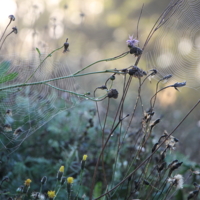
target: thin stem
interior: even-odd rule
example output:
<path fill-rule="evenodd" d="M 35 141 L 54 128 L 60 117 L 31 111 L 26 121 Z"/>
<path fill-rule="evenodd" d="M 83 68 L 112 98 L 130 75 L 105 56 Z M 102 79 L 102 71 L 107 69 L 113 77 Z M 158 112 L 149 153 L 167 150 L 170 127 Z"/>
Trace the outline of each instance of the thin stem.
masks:
<path fill-rule="evenodd" d="M 162 88 L 159 90 L 151 97 L 150 102 L 150 111 L 153 107 L 152 101 L 155 96 L 157 96 L 158 93 L 165 89 L 170 88 L 168 87 L 173 87 L 173 85 L 168 85 L 170 86 L 167 86 L 163 88 Z"/>
<path fill-rule="evenodd" d="M 100 101 L 104 100 L 107 96 L 108 95 L 105 95 L 99 98 L 95 99 L 88 96 L 84 94 L 80 94 L 75 92 L 62 89 L 61 89 L 50 84 L 46 84 L 48 83 L 44 84 L 47 85 L 55 89 L 60 91 L 65 92 L 76 95 L 80 97 L 86 98 L 91 100 L 94 101 Z"/>
<path fill-rule="evenodd" d="M 0 51 L 7 37 L 13 33 L 15 31 L 13 30 L 8 34 L 7 35 L 4 39 L 0 47 Z"/>
<path fill-rule="evenodd" d="M 107 107 L 106 114 L 103 127 L 102 134 L 102 148 L 104 146 L 105 134 L 105 127 L 107 119 L 109 108 L 110 102 L 110 98 L 108 98 L 108 103 Z M 104 162 L 104 151 L 102 154 L 102 168 L 103 170 L 104 180 L 106 184 L 107 187 L 107 182 L 105 169 Z"/>
<path fill-rule="evenodd" d="M 79 192 L 82 186 L 82 182 L 83 170 L 81 170 L 80 177 L 80 186 L 79 184 L 78 190 L 76 195 L 75 200 L 78 199 Z"/>
<path fill-rule="evenodd" d="M 123 53 L 118 56 L 111 58 L 100 60 L 93 63 L 78 71 L 73 74 L 74 75 L 76 75 L 88 68 L 98 63 L 106 61 L 111 61 L 119 59 L 123 57 L 124 57 L 130 53 L 130 51 L 125 52 Z"/>
<path fill-rule="evenodd" d="M 11 24 L 12 20 L 11 18 L 3 33 L 0 39 L 0 43 L 2 39 L 5 34 L 6 31 L 9 25 Z"/>
<path fill-rule="evenodd" d="M 55 200 L 61 188 L 61 186 L 60 186 L 57 191 L 54 198 L 52 199 Z"/>
<path fill-rule="evenodd" d="M 166 195 L 164 199 L 165 200 L 167 199 L 167 197 L 169 194 L 171 190 L 173 185 L 170 185 L 166 192 Z"/>
<path fill-rule="evenodd" d="M 143 3 L 140 13 L 137 24 L 137 38 L 139 41 L 139 24 L 142 13 L 144 5 Z"/>
<path fill-rule="evenodd" d="M 122 73 L 117 71 L 109 70 L 103 70 L 105 71 L 101 71 L 86 73 L 85 74 L 73 75 L 73 74 L 71 75 L 60 77 L 55 78 L 42 81 L 35 82 L 29 83 L 25 83 L 19 84 L 8 86 L 1 88 L 0 87 L 0 91 L 6 90 L 14 88 L 23 87 L 29 86 L 38 85 L 46 83 L 53 81 L 69 78 L 73 78 L 83 76 L 95 74 L 104 73 L 114 73 L 112 72 L 119 74 L 124 74 Z"/>
<path fill-rule="evenodd" d="M 152 108 L 154 108 L 157 96 L 158 87 L 159 83 L 163 80 L 162 79 L 158 81 L 156 85 L 156 93 L 154 98 L 154 102 L 153 103 Z"/>
<path fill-rule="evenodd" d="M 54 50 L 43 59 L 43 60 L 35 70 L 30 76 L 31 77 L 27 78 L 28 79 L 24 82 L 26 83 L 30 80 L 41 66 L 46 60 L 47 58 L 51 57 L 53 53 L 61 49 L 62 48 L 64 47 L 62 46 Z"/>

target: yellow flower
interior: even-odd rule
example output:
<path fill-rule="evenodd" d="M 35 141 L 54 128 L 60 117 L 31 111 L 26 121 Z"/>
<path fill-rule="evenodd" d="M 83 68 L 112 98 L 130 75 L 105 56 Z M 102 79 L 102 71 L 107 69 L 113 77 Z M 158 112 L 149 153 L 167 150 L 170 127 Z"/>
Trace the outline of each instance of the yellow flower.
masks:
<path fill-rule="evenodd" d="M 87 155 L 83 155 L 83 161 L 87 161 L 86 160 L 88 156 Z"/>
<path fill-rule="evenodd" d="M 24 185 L 26 186 L 30 186 L 31 181 L 32 183 L 31 179 L 27 179 L 26 181 L 25 179 Z"/>
<path fill-rule="evenodd" d="M 50 199 L 54 198 L 56 195 L 55 196 L 55 191 L 48 191 L 48 193 L 47 194 Z"/>
<path fill-rule="evenodd" d="M 74 178 L 72 177 L 68 177 L 67 179 L 67 183 L 70 184 L 72 184 L 74 180 Z"/>
<path fill-rule="evenodd" d="M 64 166 L 61 166 L 59 170 L 59 172 L 64 172 Z"/>

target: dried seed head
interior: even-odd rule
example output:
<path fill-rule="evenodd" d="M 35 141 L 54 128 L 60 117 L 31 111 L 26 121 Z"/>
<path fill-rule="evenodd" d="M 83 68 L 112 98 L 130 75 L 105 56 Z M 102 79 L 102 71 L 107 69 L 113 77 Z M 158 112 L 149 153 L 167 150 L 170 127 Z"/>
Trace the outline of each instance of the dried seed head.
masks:
<path fill-rule="evenodd" d="M 12 128 L 10 124 L 5 124 L 3 127 L 5 132 L 9 132 L 12 131 Z"/>
<path fill-rule="evenodd" d="M 18 32 L 18 30 L 16 26 L 14 27 L 12 27 L 14 33 L 17 34 Z"/>
<path fill-rule="evenodd" d="M 18 187 L 16 191 L 18 193 L 22 193 L 24 188 L 23 184 L 22 186 Z"/>
<path fill-rule="evenodd" d="M 195 190 L 190 192 L 188 197 L 187 198 L 188 200 L 194 198 L 198 196 L 199 190 Z"/>
<path fill-rule="evenodd" d="M 169 148 L 174 150 L 176 148 L 176 144 L 177 144 L 179 140 L 176 138 L 172 136 L 168 136 L 170 137 L 165 141 L 165 145 L 169 147 Z"/>
<path fill-rule="evenodd" d="M 130 54 L 133 54 L 137 57 L 141 55 L 143 51 L 141 51 L 143 50 L 138 47 L 135 47 L 135 46 L 130 49 Z"/>
<path fill-rule="evenodd" d="M 170 166 L 170 168 L 169 175 L 167 176 L 171 176 L 172 172 L 177 169 L 181 166 L 183 162 L 176 162 Z"/>
<path fill-rule="evenodd" d="M 167 80 L 171 78 L 173 76 L 170 74 L 168 75 L 167 75 L 160 80 Z"/>
<path fill-rule="evenodd" d="M 12 110 L 11 109 L 7 109 L 6 111 L 6 115 L 12 116 Z"/>
<path fill-rule="evenodd" d="M 39 200 L 45 200 L 45 195 L 42 194 L 38 192 L 32 192 L 31 195 L 32 199 Z"/>
<path fill-rule="evenodd" d="M 23 131 L 21 127 L 20 127 L 16 129 L 13 134 L 15 136 L 19 136 L 21 132 L 22 134 Z"/>
<path fill-rule="evenodd" d="M 63 54 L 64 53 L 68 51 L 70 50 L 68 50 L 69 46 L 69 45 L 68 41 L 67 43 L 68 39 L 67 37 L 66 41 L 63 46 L 64 46 Z"/>
<path fill-rule="evenodd" d="M 148 111 L 144 113 L 143 122 L 144 123 L 148 123 L 151 119 L 151 118 L 154 114 L 154 112 L 150 111 Z"/>
<path fill-rule="evenodd" d="M 8 17 L 11 21 L 15 21 L 15 19 L 14 15 L 9 15 Z"/>
<path fill-rule="evenodd" d="M 170 178 L 168 178 L 168 182 L 172 185 L 176 187 L 178 189 L 182 189 L 183 187 L 183 176 L 179 174 L 175 175 L 174 177 Z"/>
<path fill-rule="evenodd" d="M 108 94 L 108 98 L 112 98 L 117 99 L 118 97 L 118 91 L 116 89 L 112 89 L 108 92 L 107 96 Z"/>
<path fill-rule="evenodd" d="M 157 119 L 150 124 L 151 131 L 153 128 L 154 127 L 160 122 L 160 119 Z"/>
<path fill-rule="evenodd" d="M 143 77 L 145 75 L 144 71 L 136 66 L 130 66 L 133 68 L 129 69 L 129 75 L 132 76 L 136 77 L 137 78 Z"/>
<path fill-rule="evenodd" d="M 184 82 L 179 82 L 175 83 L 172 87 L 173 87 L 177 90 L 178 90 L 179 92 L 178 87 L 184 87 L 186 85 L 186 81 Z"/>
<path fill-rule="evenodd" d="M 177 159 L 173 161 L 168 165 L 168 168 L 171 168 L 174 164 L 178 163 L 178 160 Z"/>
<path fill-rule="evenodd" d="M 170 151 L 172 149 L 173 151 L 176 147 L 176 144 L 180 141 L 178 139 L 171 135 L 169 137 L 168 131 L 167 133 L 166 129 L 161 137 L 160 136 L 159 143 L 163 141 L 164 139 L 165 141 L 165 143 L 166 147 L 170 148 Z"/>
<path fill-rule="evenodd" d="M 157 74 L 159 72 L 155 69 L 153 69 L 149 71 L 152 71 L 150 75 L 153 76 Z"/>

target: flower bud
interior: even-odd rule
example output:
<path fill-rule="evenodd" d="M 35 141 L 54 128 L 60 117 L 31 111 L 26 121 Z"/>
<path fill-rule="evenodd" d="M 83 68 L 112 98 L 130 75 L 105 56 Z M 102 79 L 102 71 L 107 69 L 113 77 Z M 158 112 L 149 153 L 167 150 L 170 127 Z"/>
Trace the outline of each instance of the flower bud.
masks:
<path fill-rule="evenodd" d="M 46 184 L 47 178 L 45 175 L 41 180 L 41 184 L 43 185 Z"/>
<path fill-rule="evenodd" d="M 60 181 L 63 175 L 64 171 L 64 166 L 61 166 L 57 174 L 57 180 Z"/>

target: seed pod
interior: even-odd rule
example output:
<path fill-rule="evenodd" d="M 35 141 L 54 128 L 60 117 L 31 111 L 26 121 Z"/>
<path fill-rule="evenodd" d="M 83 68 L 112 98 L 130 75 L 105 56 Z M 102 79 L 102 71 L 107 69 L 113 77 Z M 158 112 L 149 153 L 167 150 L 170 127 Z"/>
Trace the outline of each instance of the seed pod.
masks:
<path fill-rule="evenodd" d="M 110 80 L 114 81 L 115 79 L 115 75 L 112 75 L 110 78 Z"/>
<path fill-rule="evenodd" d="M 116 89 L 112 89 L 108 92 L 107 96 L 108 94 L 108 98 L 112 98 L 117 99 L 118 97 L 118 91 Z"/>
<path fill-rule="evenodd" d="M 191 199 L 195 197 L 197 197 L 197 196 L 199 192 L 199 190 L 195 190 L 190 192 L 188 198 L 187 196 L 187 200 Z"/>
<path fill-rule="evenodd" d="M 170 74 L 168 75 L 166 75 L 166 76 L 161 79 L 163 80 L 167 80 L 171 78 L 173 76 Z"/>
<path fill-rule="evenodd" d="M 157 170 L 159 173 L 166 167 L 167 163 L 165 162 L 164 162 L 159 166 L 157 166 Z"/>
<path fill-rule="evenodd" d="M 150 184 L 147 180 L 143 180 L 143 183 L 146 185 L 150 185 Z"/>
<path fill-rule="evenodd" d="M 155 144 L 152 149 L 152 153 L 156 150 L 159 144 L 160 143 L 155 143 Z"/>
<path fill-rule="evenodd" d="M 15 21 L 15 19 L 14 15 L 9 15 L 8 17 L 11 21 Z"/>
<path fill-rule="evenodd" d="M 14 27 L 12 27 L 14 33 L 17 34 L 18 32 L 18 30 L 16 26 Z"/>
<path fill-rule="evenodd" d="M 173 171 L 181 166 L 183 162 L 178 162 L 172 165 L 170 170 L 168 176 L 172 176 L 171 175 Z"/>
<path fill-rule="evenodd" d="M 63 54 L 64 53 L 68 51 L 70 50 L 68 50 L 69 46 L 69 45 L 68 41 L 67 43 L 68 39 L 67 37 L 66 41 L 63 46 L 64 46 Z"/>

